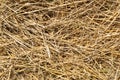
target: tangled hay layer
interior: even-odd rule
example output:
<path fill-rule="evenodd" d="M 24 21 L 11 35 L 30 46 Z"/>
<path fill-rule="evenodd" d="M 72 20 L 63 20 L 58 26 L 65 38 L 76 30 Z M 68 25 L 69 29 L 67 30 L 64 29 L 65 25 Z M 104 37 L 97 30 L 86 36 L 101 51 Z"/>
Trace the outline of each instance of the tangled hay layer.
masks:
<path fill-rule="evenodd" d="M 120 23 L 120 0 L 0 0 L 0 80 L 120 80 Z"/>

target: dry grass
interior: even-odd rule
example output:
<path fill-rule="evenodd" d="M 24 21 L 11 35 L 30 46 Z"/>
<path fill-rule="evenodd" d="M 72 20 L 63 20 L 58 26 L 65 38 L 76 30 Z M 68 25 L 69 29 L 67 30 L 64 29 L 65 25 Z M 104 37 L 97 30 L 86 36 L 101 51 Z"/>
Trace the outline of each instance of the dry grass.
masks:
<path fill-rule="evenodd" d="M 0 80 L 120 80 L 120 0 L 0 0 Z"/>

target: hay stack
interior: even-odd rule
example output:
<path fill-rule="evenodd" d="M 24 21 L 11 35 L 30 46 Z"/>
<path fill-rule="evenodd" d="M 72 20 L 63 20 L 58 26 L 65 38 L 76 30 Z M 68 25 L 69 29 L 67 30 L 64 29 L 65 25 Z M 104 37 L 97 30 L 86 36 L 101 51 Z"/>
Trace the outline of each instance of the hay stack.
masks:
<path fill-rule="evenodd" d="M 120 23 L 120 0 L 0 0 L 0 80 L 120 80 Z"/>

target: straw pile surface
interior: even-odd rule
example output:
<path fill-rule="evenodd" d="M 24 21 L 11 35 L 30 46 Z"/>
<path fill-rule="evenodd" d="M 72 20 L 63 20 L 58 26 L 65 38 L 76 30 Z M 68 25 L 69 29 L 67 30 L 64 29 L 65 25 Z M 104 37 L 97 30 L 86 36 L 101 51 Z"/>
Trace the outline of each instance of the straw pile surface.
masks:
<path fill-rule="evenodd" d="M 0 80 L 120 80 L 120 0 L 0 0 Z"/>

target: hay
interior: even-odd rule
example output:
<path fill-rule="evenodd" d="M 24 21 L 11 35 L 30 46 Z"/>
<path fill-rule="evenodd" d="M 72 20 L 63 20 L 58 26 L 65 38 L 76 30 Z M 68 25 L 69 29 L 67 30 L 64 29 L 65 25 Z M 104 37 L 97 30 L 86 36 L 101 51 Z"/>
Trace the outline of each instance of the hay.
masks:
<path fill-rule="evenodd" d="M 120 23 L 120 0 L 0 0 L 0 80 L 120 80 Z"/>

